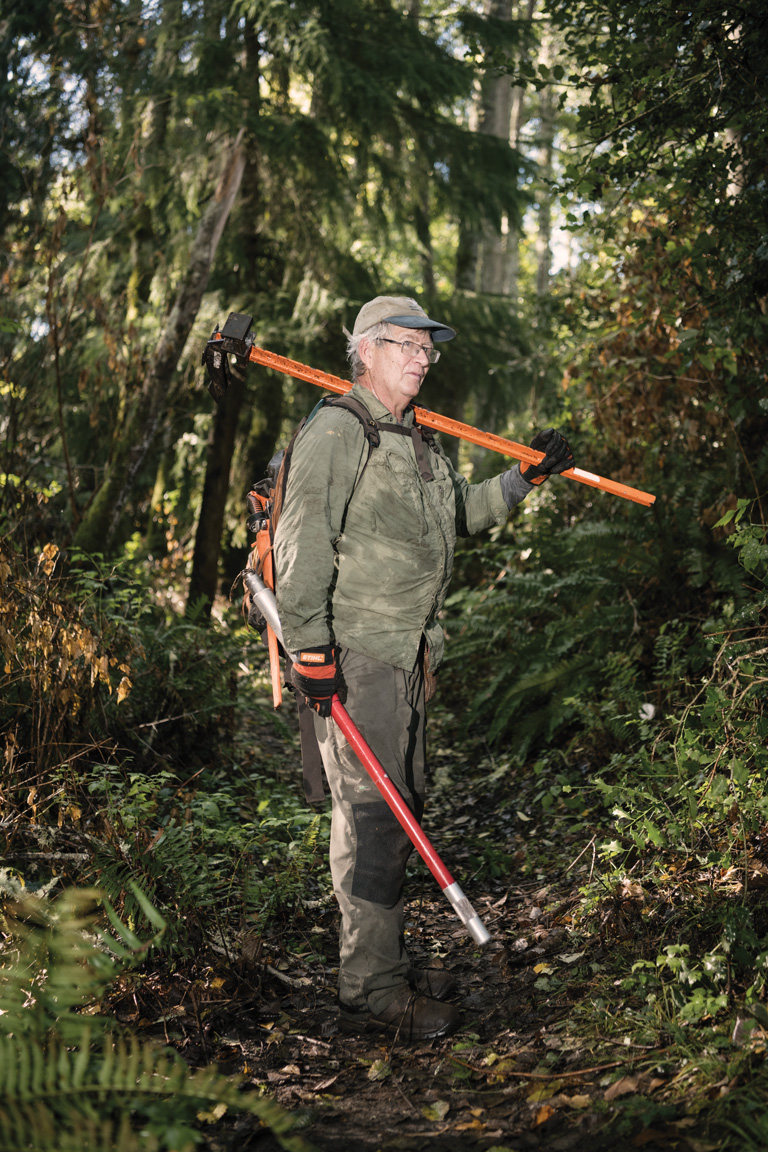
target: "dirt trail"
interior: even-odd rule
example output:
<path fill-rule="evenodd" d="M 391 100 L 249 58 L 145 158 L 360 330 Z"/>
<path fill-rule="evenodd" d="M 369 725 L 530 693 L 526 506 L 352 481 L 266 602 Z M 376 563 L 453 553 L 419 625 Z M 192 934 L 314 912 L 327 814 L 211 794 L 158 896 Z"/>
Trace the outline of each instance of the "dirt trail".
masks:
<path fill-rule="evenodd" d="M 609 1083 L 627 1074 L 653 1054 L 630 1052 L 616 1040 L 591 1051 L 569 1035 L 568 1018 L 586 989 L 577 974 L 579 959 L 565 928 L 556 922 L 570 903 L 567 892 L 553 902 L 551 890 L 537 891 L 536 887 L 500 890 L 473 900 L 494 937 L 486 949 L 478 950 L 425 879 L 423 894 L 408 905 L 408 947 L 418 966 L 446 966 L 456 978 L 463 1026 L 451 1038 L 412 1046 L 381 1036 L 351 1037 L 337 1031 L 335 1006 L 336 914 L 331 903 L 296 919 L 288 948 L 285 930 L 269 939 L 247 941 L 242 958 L 217 976 L 215 963 L 194 978 L 157 978 L 156 1000 L 165 1000 L 162 1024 L 151 1026 L 193 1063 L 216 1063 L 227 1072 L 244 1074 L 248 1086 L 260 1086 L 298 1117 L 296 1132 L 320 1152 L 376 1152 L 380 1150 L 518 1152 L 528 1149 L 567 1152 L 572 1149 L 689 1148 L 682 1131 L 657 1132 L 640 1124 L 629 1134 L 611 1131 Z M 276 1150 L 278 1143 L 249 1117 L 222 1122 L 207 1146 L 212 1150 Z M 574 978 L 560 985 L 546 976 L 557 967 L 568 967 Z M 137 1001 L 129 1005 L 134 1024 Z M 168 1009 L 167 997 L 179 1002 Z"/>

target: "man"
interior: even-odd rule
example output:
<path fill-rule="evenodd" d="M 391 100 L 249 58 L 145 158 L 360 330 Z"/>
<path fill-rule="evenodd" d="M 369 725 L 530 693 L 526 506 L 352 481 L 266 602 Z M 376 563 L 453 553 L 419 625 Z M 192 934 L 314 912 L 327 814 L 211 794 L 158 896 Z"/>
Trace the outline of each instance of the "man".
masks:
<path fill-rule="evenodd" d="M 430 366 L 440 358 L 435 345 L 454 338 L 453 328 L 429 318 L 414 299 L 380 296 L 363 305 L 347 338 L 354 385 L 349 395 L 370 425 L 378 425 L 380 445 L 370 448 L 361 418 L 338 403 L 317 410 L 296 439 L 275 541 L 278 607 L 287 648 L 298 655 L 291 672 L 294 687 L 314 710 L 315 729 L 332 798 L 330 863 L 336 897 L 341 910 L 339 987 L 340 1027 L 347 1031 L 395 1031 L 406 1041 L 448 1035 L 459 1025 L 458 1011 L 444 1000 L 453 987 L 446 971 L 412 969 L 404 944 L 403 883 L 411 842 L 330 717 L 331 696 L 338 690 L 352 719 L 419 820 L 423 812 L 425 756 L 425 686 L 442 659 L 443 639 L 438 619 L 451 577 L 455 540 L 502 522 L 536 484 L 574 464 L 566 440 L 552 429 L 537 435 L 531 446 L 548 453 L 540 465 L 517 466 L 492 479 L 472 486 L 457 472 L 431 436 L 416 429 L 412 407 Z"/>

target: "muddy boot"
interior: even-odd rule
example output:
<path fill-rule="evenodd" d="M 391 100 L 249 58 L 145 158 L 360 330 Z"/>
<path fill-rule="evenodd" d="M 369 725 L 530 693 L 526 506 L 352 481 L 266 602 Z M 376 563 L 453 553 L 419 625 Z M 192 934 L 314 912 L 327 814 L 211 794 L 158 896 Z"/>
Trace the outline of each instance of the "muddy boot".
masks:
<path fill-rule="evenodd" d="M 458 1010 L 435 999 L 419 994 L 407 986 L 383 1009 L 375 1013 L 365 1009 L 356 1011 L 340 1004 L 339 1027 L 342 1032 L 384 1032 L 397 1035 L 402 1042 L 409 1042 L 431 1039 L 449 1035 L 458 1028 L 460 1021 Z"/>
<path fill-rule="evenodd" d="M 412 987 L 417 993 L 439 1001 L 445 1000 L 455 991 L 456 985 L 452 976 L 445 969 L 412 969 L 409 975 L 409 981 Z"/>

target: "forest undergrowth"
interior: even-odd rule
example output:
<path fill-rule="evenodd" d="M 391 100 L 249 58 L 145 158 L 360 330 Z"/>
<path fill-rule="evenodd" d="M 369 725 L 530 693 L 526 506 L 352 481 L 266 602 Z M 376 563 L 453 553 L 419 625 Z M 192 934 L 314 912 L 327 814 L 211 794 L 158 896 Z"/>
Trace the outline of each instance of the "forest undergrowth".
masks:
<path fill-rule="evenodd" d="M 743 502 L 725 515 L 749 588 L 736 612 L 657 630 L 649 657 L 613 661 L 604 679 L 563 659 L 554 676 L 529 661 L 530 674 L 508 699 L 496 687 L 496 715 L 508 717 L 492 734 L 487 721 L 489 676 L 460 693 L 474 644 L 488 652 L 486 624 L 507 628 L 512 652 L 526 651 L 504 619 L 503 540 L 484 550 L 491 581 L 465 582 L 446 621 L 454 652 L 430 718 L 431 793 L 424 827 L 493 934 L 480 952 L 457 922 L 417 858 L 409 867 L 408 944 L 418 965 L 437 965 L 452 971 L 463 1027 L 452 1038 L 412 1048 L 393 1039 L 339 1037 L 335 1023 L 336 912 L 331 896 L 325 849 L 330 824 L 326 805 L 308 808 L 302 799 L 297 735 L 290 703 L 274 711 L 260 642 L 226 609 L 222 625 L 177 618 L 159 606 L 136 565 L 106 569 L 44 549 L 31 565 L 6 541 L 2 551 L 2 966 L 0 969 L 0 1147 L 177 1149 L 592 1148 L 760 1149 L 766 1145 L 768 798 L 765 797 L 765 545 Z M 551 587 L 541 590 L 539 636 L 547 637 Z M 547 722 L 542 704 L 544 681 L 551 696 Z"/>

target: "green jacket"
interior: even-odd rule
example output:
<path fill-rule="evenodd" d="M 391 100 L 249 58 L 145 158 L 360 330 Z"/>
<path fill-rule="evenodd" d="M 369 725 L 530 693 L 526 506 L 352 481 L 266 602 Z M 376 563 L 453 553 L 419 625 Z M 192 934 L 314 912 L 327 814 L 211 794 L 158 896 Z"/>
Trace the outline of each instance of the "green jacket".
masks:
<path fill-rule="evenodd" d="M 336 643 L 406 670 L 413 669 L 425 633 L 433 671 L 441 663 L 444 641 L 437 617 L 443 606 L 451 575 L 456 537 L 470 535 L 505 520 L 509 511 L 498 476 L 472 486 L 455 470 L 443 451 L 426 448 L 434 477 L 430 482 L 422 479 L 410 437 L 381 431 L 381 445 L 373 449 L 368 461 L 368 445 L 357 417 L 340 408 L 322 408 L 311 418 L 295 442 L 285 498 L 275 538 L 277 603 L 288 650 Z M 358 384 L 351 391 L 380 422 L 392 422 L 392 416 L 370 391 Z M 406 412 L 404 425 L 413 425 L 413 412 Z M 531 487 L 523 482 L 519 498 Z"/>

